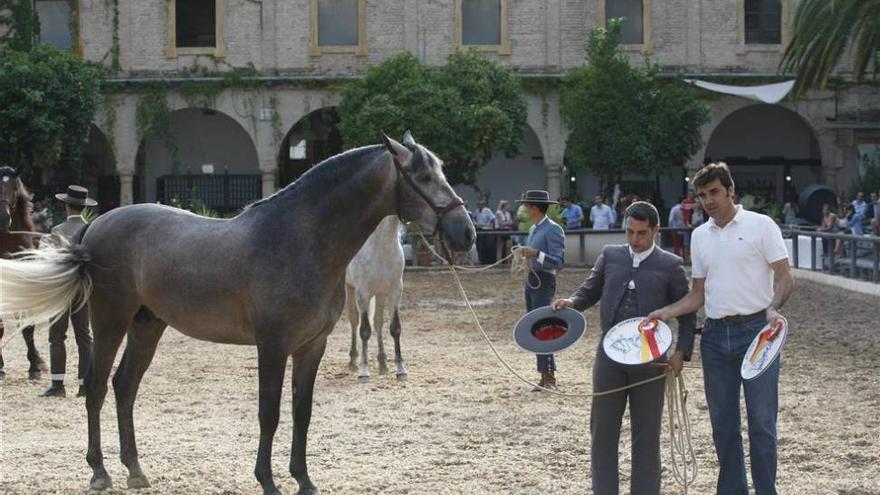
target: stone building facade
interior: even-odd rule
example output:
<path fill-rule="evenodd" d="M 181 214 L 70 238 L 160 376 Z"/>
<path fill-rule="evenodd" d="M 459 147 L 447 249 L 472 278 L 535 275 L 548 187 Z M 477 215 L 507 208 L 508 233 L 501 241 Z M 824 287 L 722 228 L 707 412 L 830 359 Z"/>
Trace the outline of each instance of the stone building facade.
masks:
<path fill-rule="evenodd" d="M 557 77 L 583 63 L 589 30 L 613 16 L 626 15 L 624 48 L 636 65 L 646 53 L 669 71 L 749 86 L 775 75 L 789 32 L 796 0 L 187 0 L 78 0 L 72 13 L 67 1 L 34 0 L 38 11 L 71 15 L 74 23 L 43 23 L 41 38 L 52 41 L 51 30 L 75 29 L 67 38 L 84 59 L 116 67 L 109 107 L 97 115 L 88 149 L 97 174 L 106 178 L 99 186 L 118 196 L 118 204 L 161 200 L 159 177 L 208 172 L 259 176 L 259 194 L 268 195 L 288 181 L 305 162 L 334 147 L 333 108 L 339 103 L 343 81 L 363 75 L 370 66 L 406 49 L 428 64 L 439 65 L 458 47 L 471 46 L 523 77 Z M 880 98 L 876 86 L 850 85 L 844 89 L 810 92 L 805 98 L 768 105 L 733 96 L 707 96 L 712 120 L 702 128 L 704 147 L 661 183 L 667 203 L 683 191 L 684 178 L 708 159 L 728 159 L 740 179 L 750 187 L 776 197 L 819 181 L 838 189 L 850 186 L 859 173 L 860 156 L 880 144 Z M 491 200 L 514 199 L 524 188 L 547 187 L 555 196 L 571 191 L 589 197 L 597 187 L 588 175 L 571 177 L 564 164 L 567 132 L 559 114 L 558 93 L 527 94 L 529 131 L 521 157 L 493 159 L 480 176 L 481 189 L 492 192 Z M 164 137 L 143 129 L 144 87 L 162 80 L 169 114 Z M 190 95 L 178 85 L 223 80 L 217 73 L 246 67 L 261 84 L 227 88 L 210 95 Z M 655 178 L 626 177 L 634 188 Z M 462 194 L 472 200 L 477 192 L 461 187 Z M 847 78 L 845 60 L 839 74 Z"/>

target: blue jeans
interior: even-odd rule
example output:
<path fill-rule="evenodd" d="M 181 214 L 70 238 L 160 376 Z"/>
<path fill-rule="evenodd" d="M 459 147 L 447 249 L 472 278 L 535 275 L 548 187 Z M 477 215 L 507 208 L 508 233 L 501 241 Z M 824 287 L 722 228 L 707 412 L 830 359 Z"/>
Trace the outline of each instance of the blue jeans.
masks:
<path fill-rule="evenodd" d="M 550 273 L 539 271 L 537 279 L 532 272 L 529 272 L 525 289 L 525 300 L 528 312 L 541 307 L 550 305 L 555 294 L 556 284 L 556 276 Z M 537 370 L 540 372 L 549 372 L 556 371 L 555 359 L 553 354 L 537 354 Z M 535 290 L 529 286 L 539 286 Z"/>
<path fill-rule="evenodd" d="M 776 495 L 775 483 L 777 467 L 777 438 L 778 386 L 780 363 L 779 358 L 759 377 L 750 381 L 742 381 L 740 373 L 742 360 L 752 340 L 766 324 L 764 315 L 739 323 L 726 323 L 721 320 L 706 319 L 700 346 L 704 376 L 704 384 L 713 432 L 713 439 L 720 467 L 717 489 L 717 495 L 749 495 L 741 433 L 740 400 L 740 387 L 744 389 L 747 414 L 752 479 L 756 495 Z"/>

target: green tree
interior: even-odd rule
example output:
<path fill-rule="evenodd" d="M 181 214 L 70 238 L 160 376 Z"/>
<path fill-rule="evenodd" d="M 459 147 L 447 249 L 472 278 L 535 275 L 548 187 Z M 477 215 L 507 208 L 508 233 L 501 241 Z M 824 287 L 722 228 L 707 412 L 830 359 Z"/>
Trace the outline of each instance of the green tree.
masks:
<path fill-rule="evenodd" d="M 38 22 L 33 7 L 33 0 L 0 0 L 0 50 L 5 48 L 20 51 L 29 50 L 33 46 L 38 27 Z"/>
<path fill-rule="evenodd" d="M 642 68 L 632 68 L 627 56 L 618 51 L 620 36 L 620 19 L 609 20 L 608 28 L 594 28 L 590 35 L 587 50 L 587 64 L 572 70 L 563 80 L 561 95 L 561 114 L 570 131 L 567 141 L 567 165 L 574 170 L 585 170 L 596 174 L 606 185 L 626 174 L 636 174 L 651 177 L 667 173 L 685 162 L 701 145 L 700 127 L 709 120 L 709 108 L 697 98 L 694 90 L 679 79 L 658 79 L 659 67 L 647 60 Z"/>
<path fill-rule="evenodd" d="M 68 52 L 44 44 L 27 51 L 0 50 L 0 160 L 24 170 L 37 166 L 56 167 L 60 162 L 78 168 L 82 150 L 99 100 L 99 69 L 81 61 Z"/>
<path fill-rule="evenodd" d="M 346 87 L 339 109 L 340 130 L 347 148 L 376 143 L 380 132 L 399 137 L 407 130 L 411 130 L 417 139 L 424 143 L 445 162 L 444 172 L 452 184 L 475 184 L 479 168 L 485 164 L 495 152 L 503 152 L 509 157 L 517 154 L 524 138 L 526 123 L 526 108 L 519 83 L 507 70 L 471 51 L 453 53 L 444 67 L 432 71 L 409 52 L 400 53 L 371 68 L 366 77 Z"/>
<path fill-rule="evenodd" d="M 785 52 L 780 65 L 780 70 L 796 74 L 795 94 L 802 94 L 811 87 L 825 88 L 835 67 L 836 67 L 848 52 L 852 53 L 853 73 L 856 80 L 860 82 L 873 59 L 875 74 L 880 64 L 880 0 L 800 0 L 794 19 L 792 39 Z"/>

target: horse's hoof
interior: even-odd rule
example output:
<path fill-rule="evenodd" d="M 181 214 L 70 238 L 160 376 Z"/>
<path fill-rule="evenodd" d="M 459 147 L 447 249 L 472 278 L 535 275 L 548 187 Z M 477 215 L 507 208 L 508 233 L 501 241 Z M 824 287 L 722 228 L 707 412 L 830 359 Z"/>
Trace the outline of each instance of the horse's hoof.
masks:
<path fill-rule="evenodd" d="M 108 476 L 100 477 L 94 476 L 90 483 L 90 491 L 103 491 L 112 488 L 112 483 L 111 479 L 108 474 Z"/>
<path fill-rule="evenodd" d="M 137 476 L 132 476 L 128 477 L 127 482 L 127 487 L 130 489 L 136 489 L 147 488 L 151 486 L 146 476 L 142 475 Z"/>
<path fill-rule="evenodd" d="M 297 492 L 297 495 L 318 495 L 319 491 L 317 487 L 313 486 L 310 487 L 302 488 Z"/>
<path fill-rule="evenodd" d="M 406 381 L 408 377 L 409 376 L 405 373 L 398 373 L 396 376 L 397 380 L 400 381 Z"/>
<path fill-rule="evenodd" d="M 350 372 L 354 372 L 358 371 L 359 368 L 357 364 L 355 363 L 349 363 L 348 368 L 348 369 Z"/>
<path fill-rule="evenodd" d="M 5 371 L 1 370 L 0 371 L 0 381 L 4 381 L 6 377 L 6 375 Z"/>
<path fill-rule="evenodd" d="M 379 374 L 382 375 L 387 375 L 388 373 L 388 368 L 386 367 L 380 366 L 379 370 Z"/>
<path fill-rule="evenodd" d="M 42 371 L 38 370 L 32 370 L 28 371 L 28 379 L 31 380 L 40 380 L 42 377 Z"/>
<path fill-rule="evenodd" d="M 361 383 L 366 383 L 370 381 L 370 375 L 365 375 L 363 376 L 358 376 L 358 381 Z"/>

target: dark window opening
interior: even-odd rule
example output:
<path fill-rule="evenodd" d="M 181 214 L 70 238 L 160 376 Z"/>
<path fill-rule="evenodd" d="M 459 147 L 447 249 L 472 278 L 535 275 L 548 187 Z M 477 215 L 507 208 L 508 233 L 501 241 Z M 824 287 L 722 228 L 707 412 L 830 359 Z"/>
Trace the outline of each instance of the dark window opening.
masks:
<path fill-rule="evenodd" d="M 176 47 L 216 47 L 216 5 L 215 0 L 177 0 L 175 20 L 176 24 Z"/>
<path fill-rule="evenodd" d="M 318 46 L 358 46 L 358 0 L 318 0 Z"/>
<path fill-rule="evenodd" d="M 50 44 L 60 49 L 72 48 L 73 38 L 71 30 L 71 12 L 70 3 L 66 0 L 37 0 L 34 4 L 35 12 L 39 22 L 39 28 L 38 39 L 40 44 Z"/>
<path fill-rule="evenodd" d="M 501 45 L 501 0 L 462 0 L 461 7 L 461 21 L 462 45 Z"/>
<path fill-rule="evenodd" d="M 617 18 L 624 18 L 621 28 L 621 44 L 644 44 L 643 0 L 612 0 L 606 2 L 606 26 L 609 19 Z"/>
<path fill-rule="evenodd" d="M 781 44 L 781 4 L 780 0 L 745 0 L 745 10 L 744 14 L 745 26 L 745 44 Z"/>

